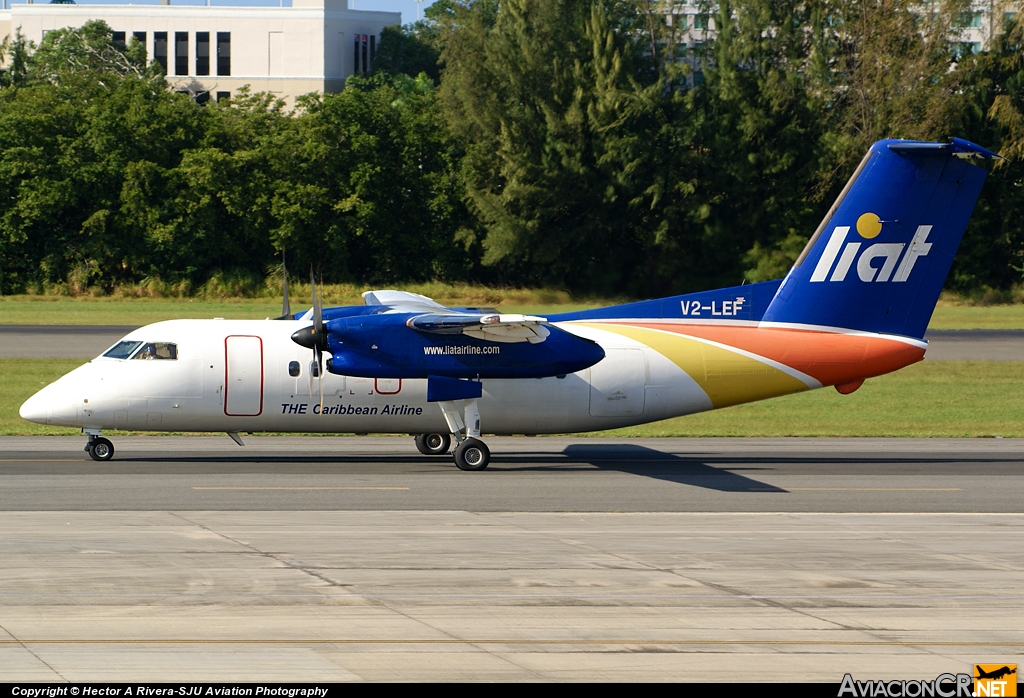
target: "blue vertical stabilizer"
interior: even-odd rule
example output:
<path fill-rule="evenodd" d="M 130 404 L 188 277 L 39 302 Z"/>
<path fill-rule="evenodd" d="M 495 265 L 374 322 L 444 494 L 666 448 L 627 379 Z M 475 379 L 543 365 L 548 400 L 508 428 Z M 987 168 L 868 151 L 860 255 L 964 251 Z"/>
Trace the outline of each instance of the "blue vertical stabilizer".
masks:
<path fill-rule="evenodd" d="M 987 174 L 985 170 L 969 162 L 969 158 L 992 158 L 998 155 L 959 138 L 947 143 L 886 140 L 875 143 L 787 276 L 762 318 L 766 322 L 833 327 L 922 338 Z"/>

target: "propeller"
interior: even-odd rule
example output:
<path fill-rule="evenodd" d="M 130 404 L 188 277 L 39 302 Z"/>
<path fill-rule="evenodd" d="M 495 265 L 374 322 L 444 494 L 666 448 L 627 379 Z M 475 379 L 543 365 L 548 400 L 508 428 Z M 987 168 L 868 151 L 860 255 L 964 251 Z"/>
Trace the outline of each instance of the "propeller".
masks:
<path fill-rule="evenodd" d="M 313 325 L 300 329 L 291 335 L 292 340 L 300 345 L 313 350 L 314 362 L 316 366 L 315 376 L 318 380 L 320 395 L 320 406 L 322 410 L 323 398 L 323 386 L 322 382 L 323 362 L 323 350 L 328 349 L 327 335 L 323 320 L 322 303 L 316 289 L 314 274 L 311 268 L 311 282 L 313 309 Z"/>
<path fill-rule="evenodd" d="M 279 320 L 292 320 L 293 318 L 290 307 L 288 287 L 288 277 L 286 267 L 285 249 L 282 249 L 282 262 L 283 284 L 283 296 L 282 315 L 274 319 Z"/>

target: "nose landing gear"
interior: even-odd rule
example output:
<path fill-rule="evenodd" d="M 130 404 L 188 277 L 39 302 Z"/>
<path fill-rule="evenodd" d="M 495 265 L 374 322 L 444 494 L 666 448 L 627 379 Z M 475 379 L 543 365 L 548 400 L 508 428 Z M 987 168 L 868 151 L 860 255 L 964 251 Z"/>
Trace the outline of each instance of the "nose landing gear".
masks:
<path fill-rule="evenodd" d="M 110 440 L 99 436 L 98 433 L 87 433 L 88 437 L 88 441 L 84 449 L 94 461 L 108 461 L 113 457 L 114 451 L 114 447 Z"/>

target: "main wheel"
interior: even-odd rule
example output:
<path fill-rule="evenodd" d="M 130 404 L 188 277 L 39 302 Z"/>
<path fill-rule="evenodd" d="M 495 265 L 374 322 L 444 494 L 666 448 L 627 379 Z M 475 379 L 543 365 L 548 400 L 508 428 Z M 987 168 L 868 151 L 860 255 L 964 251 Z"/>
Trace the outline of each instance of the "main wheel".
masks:
<path fill-rule="evenodd" d="M 416 448 L 424 455 L 442 455 L 448 452 L 452 438 L 447 434 L 431 433 L 429 434 L 420 434 L 415 437 Z"/>
<path fill-rule="evenodd" d="M 469 438 L 460 444 L 456 449 L 454 455 L 456 464 L 459 469 L 468 471 L 483 470 L 489 465 L 490 455 L 488 447 L 481 441 L 475 438 Z"/>
<path fill-rule="evenodd" d="M 100 437 L 95 439 L 89 444 L 88 453 L 93 460 L 100 461 L 109 461 L 113 456 L 114 452 L 114 448 L 112 444 L 108 439 Z"/>

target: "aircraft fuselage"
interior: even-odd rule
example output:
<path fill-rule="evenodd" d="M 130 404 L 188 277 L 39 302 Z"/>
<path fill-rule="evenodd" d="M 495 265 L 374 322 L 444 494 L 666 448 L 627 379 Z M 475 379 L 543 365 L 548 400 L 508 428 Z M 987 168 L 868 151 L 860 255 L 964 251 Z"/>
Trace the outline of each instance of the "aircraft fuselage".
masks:
<path fill-rule="evenodd" d="M 368 378 L 314 373 L 309 351 L 289 339 L 292 333 L 309 323 L 298 321 L 174 320 L 138 328 L 124 340 L 175 345 L 175 359 L 96 358 L 40 391 L 23 406 L 20 414 L 31 421 L 90 430 L 194 431 L 201 432 L 447 433 L 448 429 L 440 408 L 427 400 L 425 379 Z M 531 379 L 485 379 L 478 404 L 484 433 L 535 434 L 601 430 L 649 422 L 833 384 L 845 383 L 899 368 L 922 358 L 925 344 L 891 337 L 759 327 L 756 322 L 713 325 L 616 321 L 559 323 L 560 328 L 599 343 L 606 357 L 592 367 L 568 375 Z"/>

